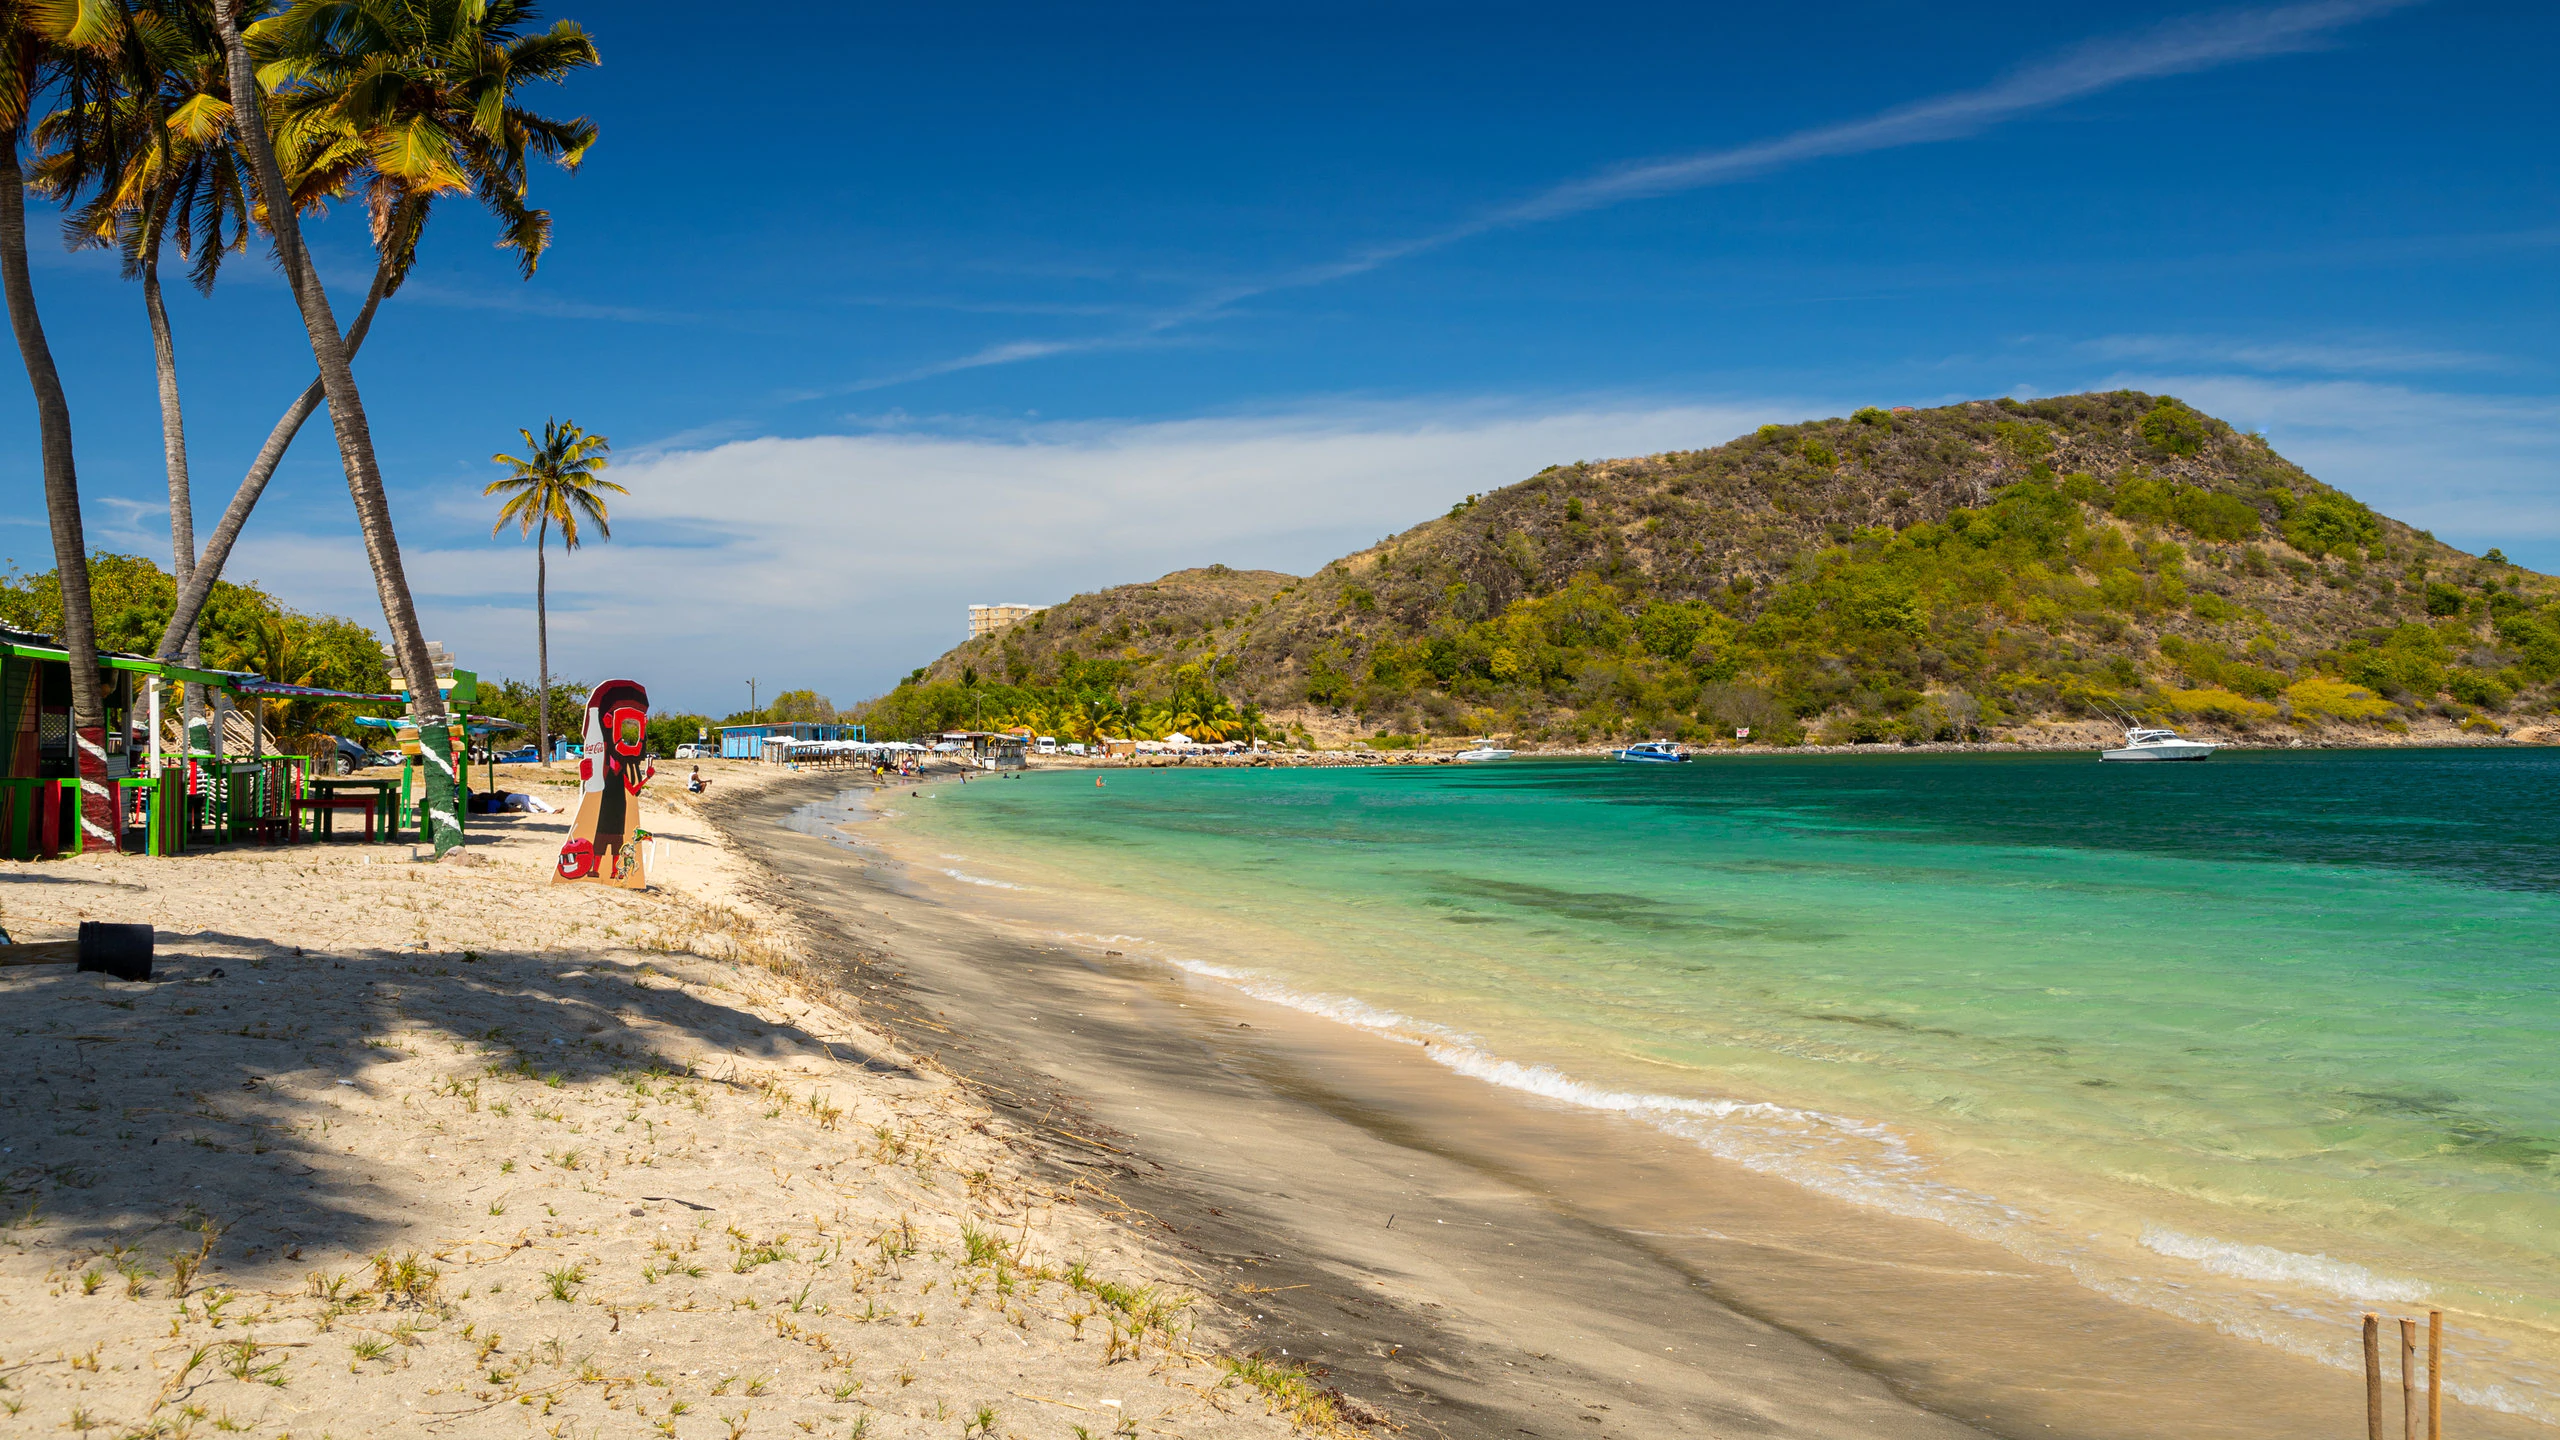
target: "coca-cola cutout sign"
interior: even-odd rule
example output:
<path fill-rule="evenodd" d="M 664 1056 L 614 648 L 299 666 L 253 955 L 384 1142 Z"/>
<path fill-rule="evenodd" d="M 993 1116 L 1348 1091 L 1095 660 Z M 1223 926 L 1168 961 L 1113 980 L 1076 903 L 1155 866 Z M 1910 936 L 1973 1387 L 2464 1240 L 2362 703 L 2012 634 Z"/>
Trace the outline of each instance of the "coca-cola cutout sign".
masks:
<path fill-rule="evenodd" d="M 614 679 L 596 686 L 588 698 L 585 716 L 584 752 L 580 764 L 581 796 L 572 831 L 559 856 L 554 880 L 594 880 L 628 888 L 644 888 L 647 882 L 636 809 L 639 792 L 655 772 L 646 760 L 647 696 L 644 688 L 632 680 Z"/>

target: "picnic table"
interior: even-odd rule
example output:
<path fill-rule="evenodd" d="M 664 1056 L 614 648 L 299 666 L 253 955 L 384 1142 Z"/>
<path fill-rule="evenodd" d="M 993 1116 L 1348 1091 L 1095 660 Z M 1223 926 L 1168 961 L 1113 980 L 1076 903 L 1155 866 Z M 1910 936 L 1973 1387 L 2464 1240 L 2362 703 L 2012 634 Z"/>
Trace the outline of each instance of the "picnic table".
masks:
<path fill-rule="evenodd" d="M 312 813 L 316 835 L 332 835 L 334 815 L 341 811 L 360 810 L 364 813 L 367 839 L 398 840 L 400 824 L 399 781 L 387 778 L 343 777 L 306 779 L 302 808 Z"/>

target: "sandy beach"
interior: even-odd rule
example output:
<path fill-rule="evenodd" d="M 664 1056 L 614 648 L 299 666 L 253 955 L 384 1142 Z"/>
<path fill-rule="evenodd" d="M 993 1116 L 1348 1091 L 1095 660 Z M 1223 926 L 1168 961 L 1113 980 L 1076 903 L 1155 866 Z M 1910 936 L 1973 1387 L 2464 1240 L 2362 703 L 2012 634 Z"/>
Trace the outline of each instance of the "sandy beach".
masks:
<path fill-rule="evenodd" d="M 2092 1293 L 1988 1244 L 1818 1197 L 1648 1130 L 1497 1093 L 1410 1052 L 1136 958 L 1038 933 L 899 849 L 899 807 L 933 803 L 934 783 L 851 789 L 851 775 L 716 764 L 709 796 L 652 798 L 645 823 L 666 843 L 653 893 L 547 883 L 567 815 L 494 817 L 457 864 L 363 843 L 0 869 L 0 920 L 20 939 L 50 938 L 82 919 L 149 920 L 161 967 L 149 985 L 38 968 L 0 972 L 13 1043 L 35 1073 L 0 1112 L 0 1434 L 206 1435 L 1230 1435 L 1399 1431 L 1418 1435 L 2311 1436 L 2353 1431 L 2362 1397 L 2351 1376 Z M 2531 1422 L 2452 1406 L 2458 1435 L 2534 1435 Z M 565 800 L 564 776 L 500 778 Z"/>
<path fill-rule="evenodd" d="M 667 857 L 651 894 L 547 881 L 568 814 L 492 817 L 459 862 L 419 863 L 408 847 L 350 844 L 0 866 L 0 921 L 20 940 L 54 938 L 82 919 L 146 921 L 158 931 L 155 979 L 134 985 L 53 967 L 0 971 L 18 1079 L 0 1110 L 0 1434 L 134 1435 L 1278 1435 L 1315 1392 L 1279 1369 L 1217 1361 L 1241 1353 L 1229 1286 L 1128 1224 L 1102 1185 L 1053 1179 L 1025 1159 L 1024 1128 L 873 1028 L 856 997 L 814 981 L 801 935 L 695 805 L 653 791 L 644 813 Z M 714 765 L 716 795 L 739 802 L 776 775 Z"/>

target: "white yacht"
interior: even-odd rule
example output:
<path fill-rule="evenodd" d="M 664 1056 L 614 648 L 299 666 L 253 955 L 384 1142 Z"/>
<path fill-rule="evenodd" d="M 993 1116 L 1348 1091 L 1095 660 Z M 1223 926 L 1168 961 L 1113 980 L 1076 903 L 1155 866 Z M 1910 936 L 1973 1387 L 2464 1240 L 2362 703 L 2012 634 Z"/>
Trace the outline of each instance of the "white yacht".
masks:
<path fill-rule="evenodd" d="M 1458 762 L 1467 763 L 1497 761 L 1512 758 L 1516 751 L 1495 745 L 1489 740 L 1474 748 L 1456 753 L 1455 758 Z"/>
<path fill-rule="evenodd" d="M 2210 757 L 2218 747 L 2215 743 L 2185 739 L 2171 729 L 2133 726 L 2125 730 L 2125 743 L 2122 747 L 2102 751 L 2101 759 L 2105 761 L 2202 761 Z"/>

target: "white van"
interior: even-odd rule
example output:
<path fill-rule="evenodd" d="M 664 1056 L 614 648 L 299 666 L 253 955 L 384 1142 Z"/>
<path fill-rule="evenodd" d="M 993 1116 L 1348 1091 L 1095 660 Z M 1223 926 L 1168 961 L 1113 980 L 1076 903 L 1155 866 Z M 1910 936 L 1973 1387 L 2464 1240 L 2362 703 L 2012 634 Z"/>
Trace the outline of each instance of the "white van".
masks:
<path fill-rule="evenodd" d="M 1043 755 L 1054 755 L 1059 753 L 1058 743 L 1054 737 L 1041 736 L 1036 738 L 1034 746 L 1035 753 Z"/>

